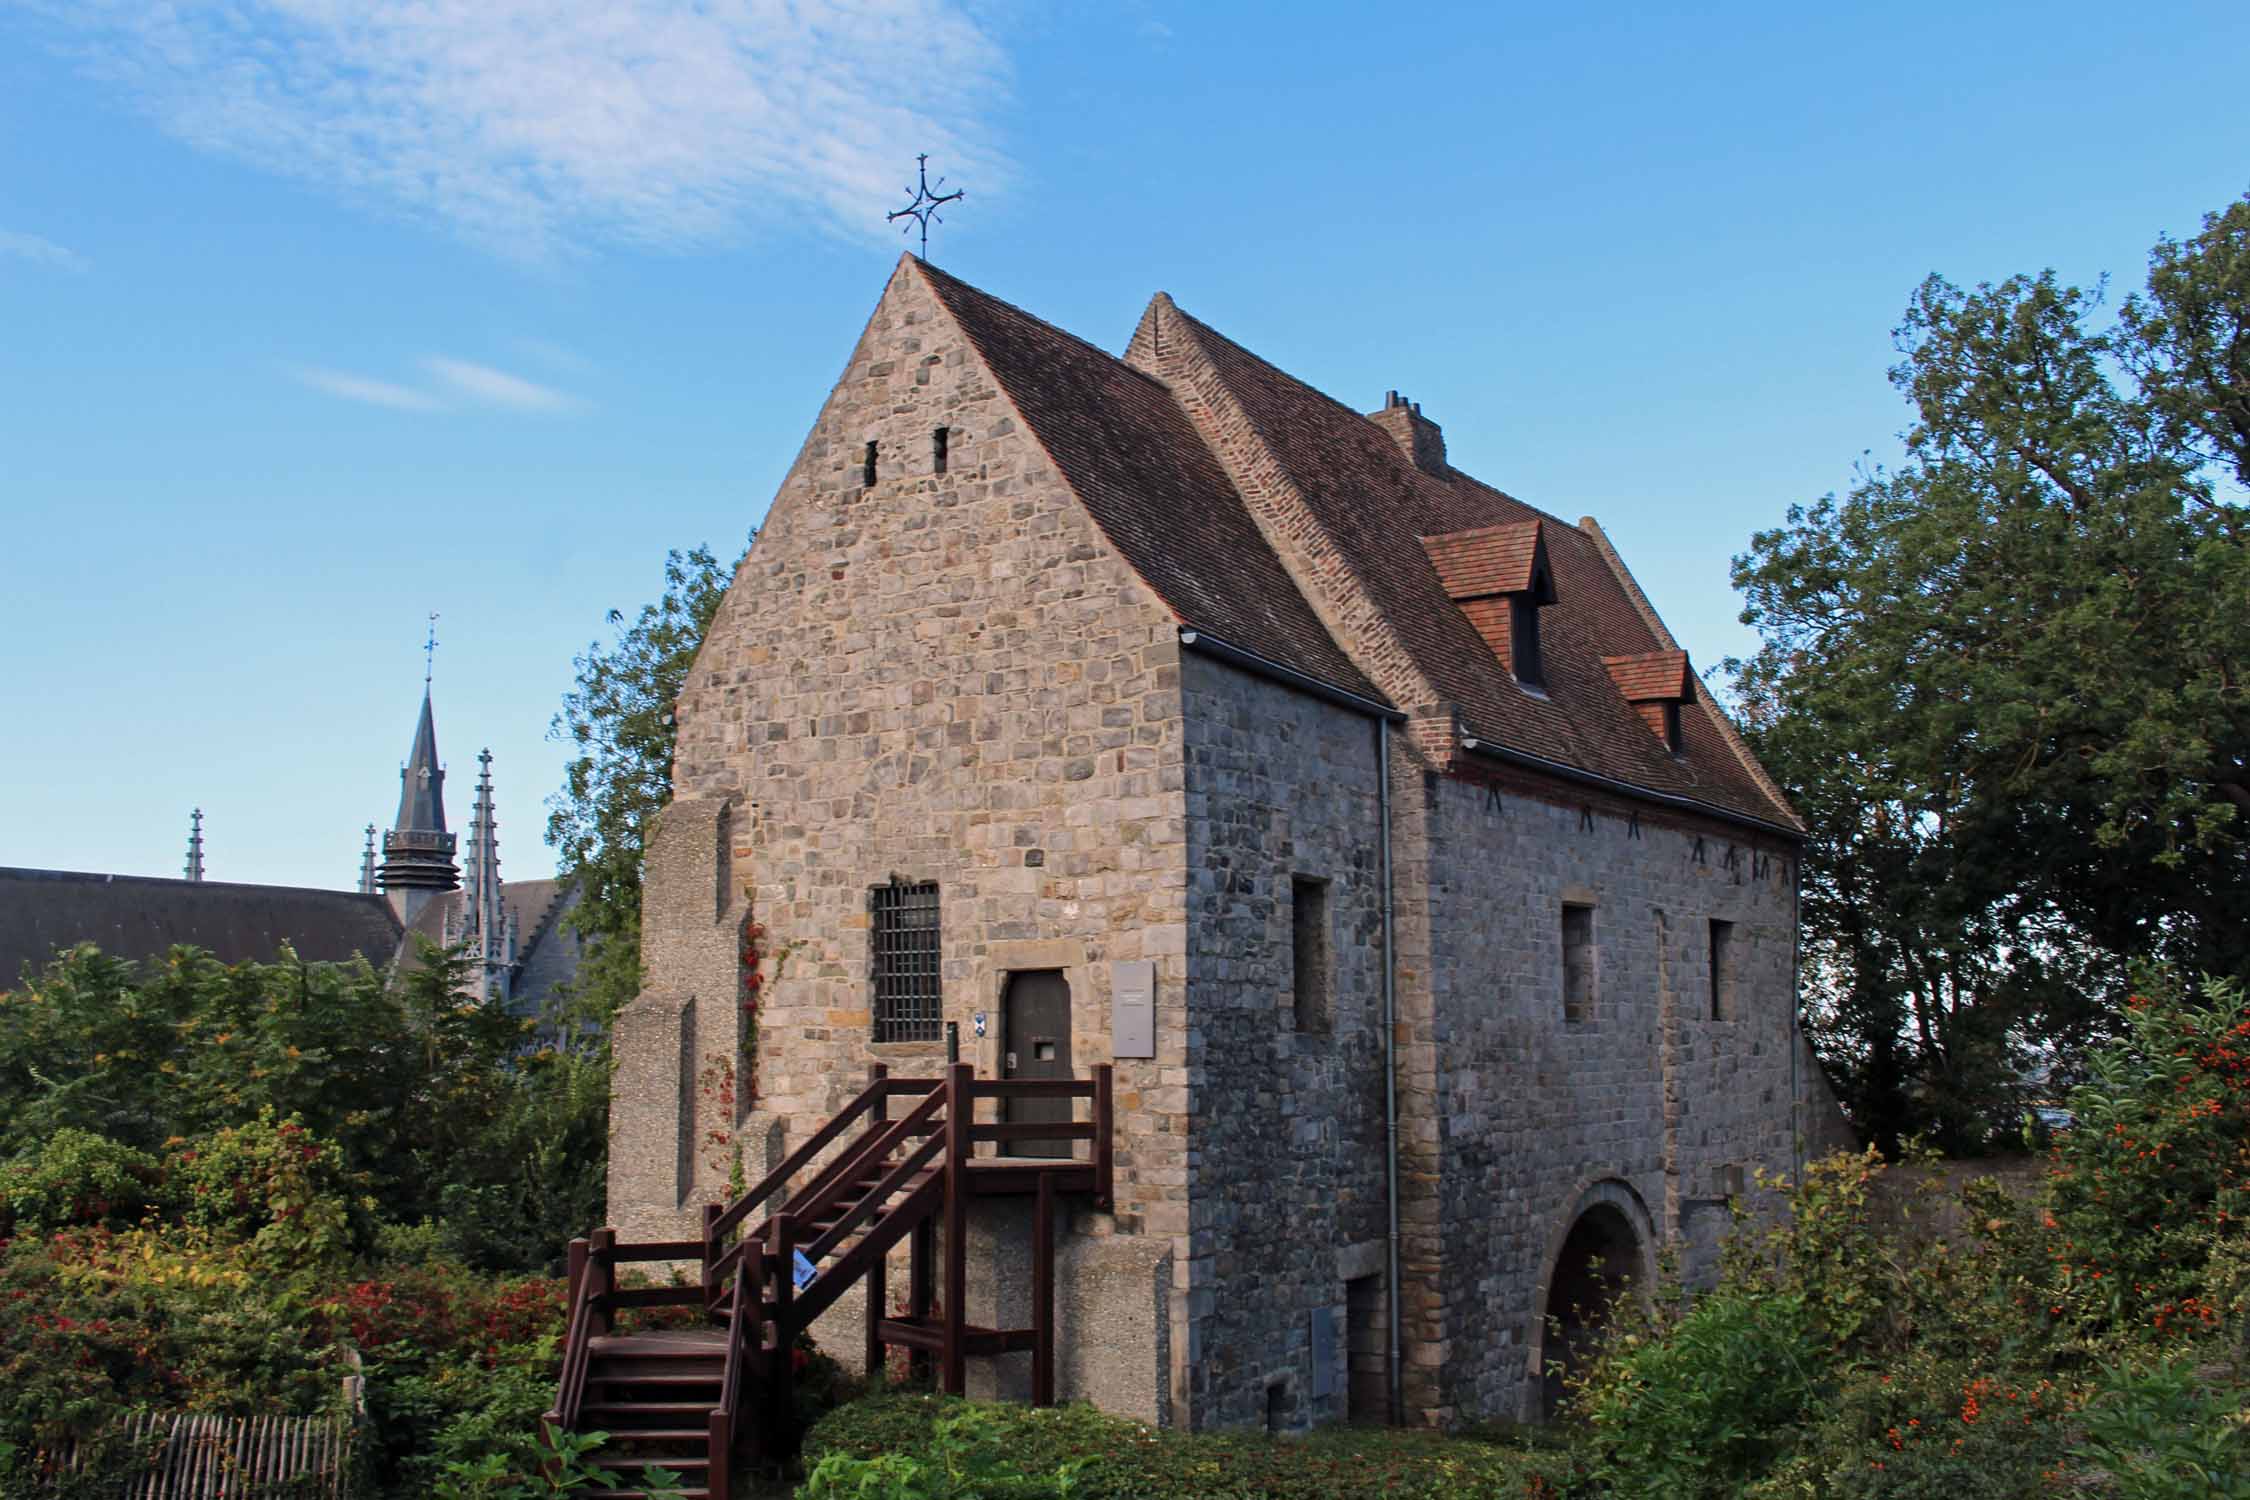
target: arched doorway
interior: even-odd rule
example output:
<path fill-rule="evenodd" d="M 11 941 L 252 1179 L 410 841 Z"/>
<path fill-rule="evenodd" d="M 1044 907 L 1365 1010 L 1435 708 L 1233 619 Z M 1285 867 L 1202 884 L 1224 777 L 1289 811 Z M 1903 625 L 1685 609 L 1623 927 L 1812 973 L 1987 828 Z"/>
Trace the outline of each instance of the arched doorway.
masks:
<path fill-rule="evenodd" d="M 1615 1299 L 1637 1290 L 1645 1269 L 1644 1242 L 1627 1194 L 1624 1204 L 1603 1195 L 1586 1204 L 1570 1228 L 1554 1258 L 1543 1308 L 1543 1336 L 1539 1343 L 1542 1420 L 1553 1416 L 1564 1395 L 1566 1378 L 1583 1370 L 1592 1357 Z"/>

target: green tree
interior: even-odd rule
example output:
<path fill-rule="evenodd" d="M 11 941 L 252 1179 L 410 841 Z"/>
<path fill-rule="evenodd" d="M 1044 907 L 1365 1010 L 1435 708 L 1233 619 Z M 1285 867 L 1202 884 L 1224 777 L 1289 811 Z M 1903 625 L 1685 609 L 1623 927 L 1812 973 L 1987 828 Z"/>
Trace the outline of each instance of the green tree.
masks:
<path fill-rule="evenodd" d="M 637 993 L 640 981 L 641 863 L 649 822 L 670 798 L 675 702 L 734 571 L 705 545 L 666 555 L 664 593 L 627 624 L 623 612 L 612 609 L 606 618 L 617 634 L 613 644 L 592 643 L 575 661 L 576 681 L 549 733 L 575 747 L 562 790 L 551 799 L 546 841 L 559 850 L 562 878 L 576 882 L 581 898 L 568 919 L 587 945 L 569 1000 L 576 1016 L 602 1024 Z"/>
<path fill-rule="evenodd" d="M 1803 890 L 1816 1028 L 1857 1115 L 1888 1143 L 1909 1128 L 1933 1129 L 1946 1145 L 1973 1146 L 2018 1107 L 2011 1085 L 2036 1056 L 2065 1059 L 2114 1027 L 2123 964 L 2146 957 L 2217 975 L 2250 971 L 2250 865 L 2242 832 L 2250 825 L 2249 560 L 2242 481 L 2250 475 L 2250 197 L 2208 217 L 2200 236 L 2156 246 L 2148 287 L 2102 327 L 2099 298 L 2043 274 L 1964 290 L 1932 276 L 1906 312 L 1894 381 L 1916 411 L 1900 467 L 1864 473 L 1846 496 L 1796 508 L 1734 564 L 1762 650 L 1734 667 L 1735 689 L 1758 750 L 1812 824 Z"/>

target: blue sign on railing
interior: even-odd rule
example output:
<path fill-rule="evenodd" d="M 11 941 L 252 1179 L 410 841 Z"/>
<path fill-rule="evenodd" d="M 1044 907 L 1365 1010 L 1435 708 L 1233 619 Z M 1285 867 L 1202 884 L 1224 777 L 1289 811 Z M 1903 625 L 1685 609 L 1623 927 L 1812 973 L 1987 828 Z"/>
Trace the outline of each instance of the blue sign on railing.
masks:
<path fill-rule="evenodd" d="M 799 1290 L 804 1289 L 817 1276 L 817 1269 L 812 1261 L 800 1250 L 793 1250 L 793 1285 Z"/>

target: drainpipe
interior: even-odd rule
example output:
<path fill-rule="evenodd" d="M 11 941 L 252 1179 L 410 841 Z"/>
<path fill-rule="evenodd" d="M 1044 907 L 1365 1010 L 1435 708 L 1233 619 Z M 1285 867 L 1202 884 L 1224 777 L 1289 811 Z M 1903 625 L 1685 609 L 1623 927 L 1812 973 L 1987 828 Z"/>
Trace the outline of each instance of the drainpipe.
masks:
<path fill-rule="evenodd" d="M 1802 1033 L 1801 955 L 1802 951 L 1801 907 L 1803 849 L 1800 845 L 1792 858 L 1792 938 L 1790 1012 L 1790 1070 L 1794 1119 L 1792 1131 L 1793 1185 L 1802 1186 L 1804 1179 L 1805 1135 L 1810 1123 L 1809 1099 L 1799 1077 L 1800 1055 L 1805 1046 Z"/>
<path fill-rule="evenodd" d="M 1390 1419 L 1395 1426 L 1403 1421 L 1401 1240 L 1400 1229 L 1399 1121 L 1396 1067 L 1396 1010 L 1391 807 L 1389 785 L 1389 719 L 1377 718 L 1379 820 L 1381 844 L 1382 1014 L 1384 1053 L 1387 1228 L 1387 1393 Z"/>

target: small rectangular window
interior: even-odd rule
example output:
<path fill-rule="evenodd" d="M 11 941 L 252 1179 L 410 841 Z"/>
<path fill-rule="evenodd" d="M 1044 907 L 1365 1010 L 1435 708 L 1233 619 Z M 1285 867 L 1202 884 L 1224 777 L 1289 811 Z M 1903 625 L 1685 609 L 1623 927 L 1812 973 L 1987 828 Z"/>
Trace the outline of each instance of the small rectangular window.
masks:
<path fill-rule="evenodd" d="M 1295 1029 L 1301 1033 L 1316 1034 L 1330 1030 L 1330 951 L 1327 903 L 1328 881 L 1299 876 L 1291 880 L 1292 906 L 1292 963 L 1291 990 Z"/>
<path fill-rule="evenodd" d="M 905 884 L 895 881 L 870 890 L 871 935 L 875 1033 L 876 1042 L 936 1041 L 942 1034 L 940 891 L 936 883 Z"/>
<path fill-rule="evenodd" d="M 1595 1000 L 1595 977 L 1593 920 L 1594 912 L 1591 906 L 1566 903 L 1562 909 L 1561 929 L 1564 1015 L 1567 1021 L 1579 1022 L 1593 1020 Z"/>
<path fill-rule="evenodd" d="M 1712 918 L 1709 924 L 1710 1016 L 1714 1020 L 1732 1020 L 1736 1014 L 1736 962 L 1735 923 Z"/>
<path fill-rule="evenodd" d="M 1683 752 L 1682 729 L 1682 703 L 1675 701 L 1663 704 L 1664 738 L 1669 751 L 1676 755 Z"/>
<path fill-rule="evenodd" d="M 870 440 L 866 445 L 863 463 L 863 487 L 872 488 L 877 483 L 878 441 Z"/>
<path fill-rule="evenodd" d="M 948 466 L 949 428 L 942 426 L 935 428 L 933 435 L 933 472 L 940 475 L 947 473 Z"/>

